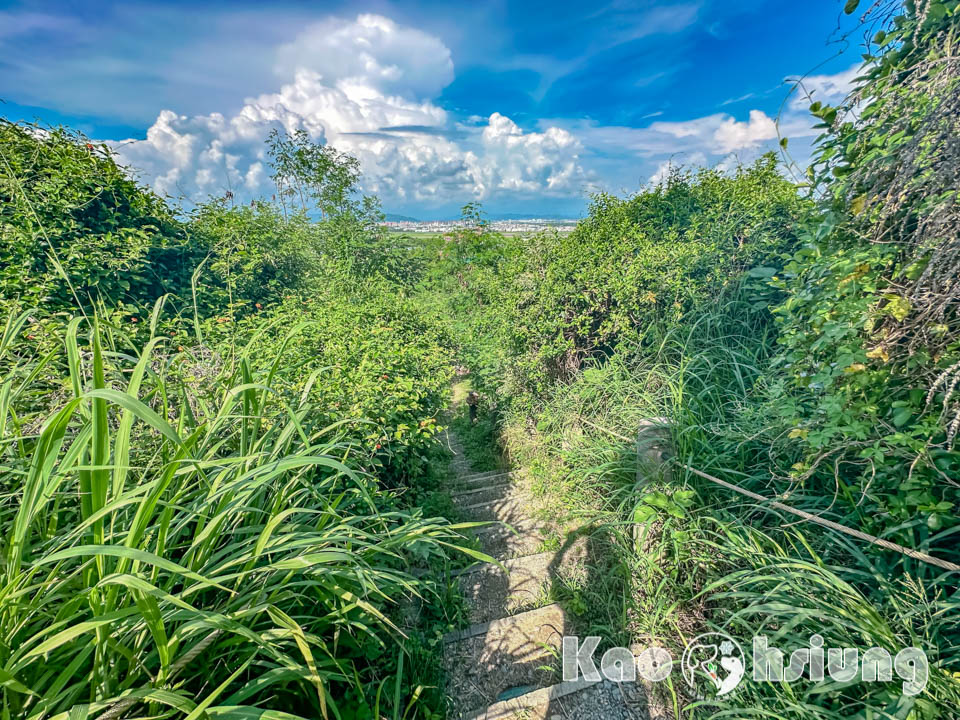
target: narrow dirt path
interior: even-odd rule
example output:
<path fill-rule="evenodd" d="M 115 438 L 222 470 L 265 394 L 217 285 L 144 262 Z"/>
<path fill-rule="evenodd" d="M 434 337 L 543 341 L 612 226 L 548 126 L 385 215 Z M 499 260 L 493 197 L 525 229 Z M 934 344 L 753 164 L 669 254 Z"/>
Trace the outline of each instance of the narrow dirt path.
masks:
<path fill-rule="evenodd" d="M 450 432 L 447 439 L 454 454 L 449 491 L 466 520 L 492 522 L 477 532 L 477 540 L 483 550 L 503 564 L 477 564 L 459 573 L 460 587 L 470 610 L 471 626 L 444 637 L 447 689 L 453 705 L 450 717 L 461 720 L 655 720 L 669 716 L 649 707 L 644 686 L 638 683 L 562 681 L 560 652 L 563 635 L 577 635 L 576 624 L 560 604 L 551 602 L 550 585 L 564 573 L 585 572 L 588 559 L 587 538 L 568 531 L 559 550 L 543 551 L 547 537 L 555 536 L 558 529 L 534 517 L 535 501 L 514 473 L 498 471 L 473 473 L 458 438 Z"/>

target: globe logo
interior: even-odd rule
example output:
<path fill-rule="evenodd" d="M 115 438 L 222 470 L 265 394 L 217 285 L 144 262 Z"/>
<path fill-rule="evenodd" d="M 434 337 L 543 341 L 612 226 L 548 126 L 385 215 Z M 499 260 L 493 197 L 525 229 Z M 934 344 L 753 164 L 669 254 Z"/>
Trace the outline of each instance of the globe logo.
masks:
<path fill-rule="evenodd" d="M 681 660 L 681 668 L 685 681 L 701 698 L 720 697 L 732 692 L 741 682 L 745 673 L 744 653 L 738 642 L 724 633 L 712 632 L 699 635 L 688 643 Z"/>

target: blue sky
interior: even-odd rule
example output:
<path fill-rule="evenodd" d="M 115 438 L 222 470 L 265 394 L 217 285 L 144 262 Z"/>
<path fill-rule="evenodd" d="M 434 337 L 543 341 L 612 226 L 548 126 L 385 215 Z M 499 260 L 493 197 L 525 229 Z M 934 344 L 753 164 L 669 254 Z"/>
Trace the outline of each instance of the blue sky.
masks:
<path fill-rule="evenodd" d="M 777 146 L 778 134 L 788 135 L 793 158 L 803 165 L 813 137 L 805 93 L 829 102 L 847 92 L 860 56 L 854 18 L 844 17 L 840 0 L 686 0 L 638 2 L 497 2 L 203 3 L 73 3 L 36 1 L 0 5 L 0 112 L 8 118 L 70 124 L 94 138 L 114 142 L 121 159 L 160 192 L 195 201 L 230 190 L 239 196 L 271 194 L 262 141 L 272 127 L 299 128 L 360 158 L 365 190 L 379 194 L 386 210 L 426 218 L 450 216 L 465 202 L 479 199 L 491 213 L 581 215 L 592 191 L 632 192 L 659 178 L 669 164 L 733 165 Z M 804 91 L 787 98 L 790 77 L 805 76 Z"/>

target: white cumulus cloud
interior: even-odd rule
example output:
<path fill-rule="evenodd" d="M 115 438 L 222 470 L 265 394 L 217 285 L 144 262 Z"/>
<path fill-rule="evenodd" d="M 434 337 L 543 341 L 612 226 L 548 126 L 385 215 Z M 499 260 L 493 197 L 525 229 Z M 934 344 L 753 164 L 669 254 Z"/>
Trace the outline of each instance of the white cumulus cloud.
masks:
<path fill-rule="evenodd" d="M 386 17 L 370 14 L 361 14 L 353 21 L 335 18 L 310 25 L 291 42 L 279 47 L 276 71 L 281 77 L 289 77 L 302 68 L 310 68 L 319 74 L 327 84 L 352 81 L 361 83 L 387 94 L 400 94 L 415 97 L 433 97 L 453 80 L 453 64 L 450 51 L 438 38 L 414 28 L 402 27 Z"/>
<path fill-rule="evenodd" d="M 713 138 L 717 143 L 718 150 L 727 153 L 743 149 L 756 147 L 765 141 L 777 138 L 777 129 L 774 120 L 759 110 L 750 110 L 748 122 L 739 122 L 732 118 L 726 118 L 714 133 Z"/>
<path fill-rule="evenodd" d="M 577 196 L 587 176 L 580 163 L 581 144 L 569 131 L 554 127 L 528 133 L 497 111 L 477 125 L 456 125 L 432 99 L 454 78 L 450 51 L 436 38 L 381 16 L 364 14 L 351 21 L 334 19 L 308 27 L 277 53 L 277 72 L 287 79 L 277 91 L 249 98 L 236 114 L 183 115 L 164 109 L 150 128 L 145 139 L 116 143 L 122 161 L 143 172 L 157 191 L 198 201 L 211 194 L 269 195 L 272 191 L 264 142 L 271 129 L 304 130 L 316 141 L 325 142 L 356 157 L 362 165 L 364 191 L 378 194 L 387 203 L 410 200 L 437 204 L 495 197 L 500 192 Z"/>
<path fill-rule="evenodd" d="M 582 157 L 602 180 L 596 188 L 622 193 L 633 192 L 648 184 L 658 185 L 667 177 L 672 168 L 706 166 L 728 171 L 740 163 L 749 163 L 766 151 L 779 151 L 778 142 L 781 137 L 789 140 L 788 150 L 783 156 L 791 171 L 799 175 L 811 160 L 814 139 L 822 132 L 815 127 L 820 121 L 809 114 L 808 105 L 814 100 L 836 103 L 849 93 L 860 70 L 858 65 L 835 74 L 809 76 L 803 79 L 803 96 L 800 89 L 795 89 L 779 115 L 774 117 L 759 109 L 751 109 L 746 116 L 719 112 L 692 119 L 672 121 L 657 120 L 644 127 L 604 126 L 589 120 L 556 120 L 550 121 L 569 130 L 583 145 Z M 626 156 L 634 158 L 640 171 L 628 174 L 624 169 Z M 798 78 L 788 79 L 788 83 L 797 84 Z"/>
<path fill-rule="evenodd" d="M 351 19 L 333 18 L 303 26 L 272 52 L 273 81 L 251 87 L 272 89 L 268 92 L 253 91 L 236 112 L 195 114 L 163 109 L 144 138 L 115 143 L 121 160 L 135 169 L 160 192 L 197 202 L 230 191 L 240 198 L 274 193 L 264 141 L 272 129 L 305 130 L 316 142 L 326 142 L 360 160 L 363 192 L 378 194 L 387 206 L 449 207 L 473 199 L 495 202 L 506 197 L 523 202 L 528 198 L 582 199 L 586 191 L 601 189 L 598 178 L 613 192 L 631 192 L 649 182 L 659 183 L 674 165 L 730 166 L 776 148 L 779 135 L 790 138 L 790 153 L 801 167 L 809 160 L 815 122 L 806 110 L 811 99 L 834 103 L 848 93 L 858 72 L 856 66 L 838 74 L 806 76 L 776 119 L 760 108 L 736 115 L 721 111 L 694 119 L 664 121 L 660 110 L 647 116 L 655 121 L 643 127 L 604 126 L 587 119 L 543 119 L 535 131 L 525 130 L 501 112 L 457 120 L 435 100 L 455 76 L 450 50 L 439 38 L 379 15 L 363 14 Z"/>
<path fill-rule="evenodd" d="M 740 121 L 729 115 L 720 113 L 689 121 L 675 122 L 655 122 L 649 128 L 652 133 L 660 133 L 684 140 L 686 144 L 695 145 L 698 151 L 713 154 L 725 154 L 746 149 L 754 148 L 766 141 L 777 137 L 776 122 L 760 110 L 750 110 L 748 120 Z"/>

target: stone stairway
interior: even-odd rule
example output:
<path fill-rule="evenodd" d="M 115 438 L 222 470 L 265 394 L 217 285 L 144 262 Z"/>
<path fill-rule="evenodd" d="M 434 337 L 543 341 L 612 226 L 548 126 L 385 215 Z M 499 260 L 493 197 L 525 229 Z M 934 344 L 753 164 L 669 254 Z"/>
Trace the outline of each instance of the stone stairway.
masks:
<path fill-rule="evenodd" d="M 559 550 L 543 551 L 547 537 L 555 536 L 555 529 L 532 516 L 533 501 L 510 472 L 472 473 L 459 441 L 452 433 L 447 438 L 454 455 L 450 491 L 465 520 L 491 522 L 475 533 L 482 550 L 498 560 L 498 564 L 477 564 L 458 573 L 459 585 L 470 611 L 471 626 L 445 635 L 445 669 L 452 708 L 449 717 L 458 720 L 646 720 L 670 717 L 650 707 L 644 686 L 638 683 L 562 681 L 560 652 L 563 635 L 577 635 L 575 623 L 559 604 L 550 601 L 550 585 L 560 574 L 582 572 L 587 561 L 586 539 L 573 536 Z"/>

